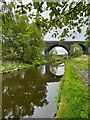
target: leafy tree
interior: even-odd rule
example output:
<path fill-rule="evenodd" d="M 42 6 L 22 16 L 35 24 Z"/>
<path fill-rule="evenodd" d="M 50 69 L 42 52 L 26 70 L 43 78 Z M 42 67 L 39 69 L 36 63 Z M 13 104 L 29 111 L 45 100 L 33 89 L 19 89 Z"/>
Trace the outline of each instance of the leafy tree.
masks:
<path fill-rule="evenodd" d="M 34 22 L 32 25 L 31 23 L 27 29 L 27 34 L 22 35 L 21 34 L 22 38 L 21 42 L 23 50 L 22 54 L 24 58 L 23 59 L 28 62 L 32 62 L 30 63 L 40 61 L 44 58 L 43 54 L 44 48 L 44 42 L 42 34 L 40 30 Z"/>
<path fill-rule="evenodd" d="M 75 57 L 73 58 L 81 56 L 83 53 L 82 47 L 81 46 L 77 44 L 73 44 L 71 47 L 70 54 L 70 56 Z"/>
<path fill-rule="evenodd" d="M 40 60 L 44 59 L 43 55 L 42 53 L 44 49 L 44 45 L 43 34 L 41 30 L 36 24 L 35 22 L 29 23 L 29 21 L 27 15 L 22 15 L 14 13 L 13 12 L 11 5 L 11 3 L 10 3 L 5 10 L 5 12 L 6 13 L 2 14 L 2 24 L 3 28 L 2 33 L 3 39 L 2 43 L 3 49 L 2 48 L 3 52 L 3 59 L 16 60 L 21 60 L 26 62 L 33 63 L 37 64 Z"/>
<path fill-rule="evenodd" d="M 50 51 L 50 55 L 52 58 L 53 55 L 57 55 L 57 51 L 56 48 L 54 48 Z"/>
<path fill-rule="evenodd" d="M 30 12 L 28 16 L 30 19 L 34 19 L 35 20 L 37 25 L 43 30 L 44 34 L 51 31 L 53 29 L 55 29 L 54 35 L 52 35 L 56 37 L 59 34 L 59 37 L 60 41 L 64 41 L 65 40 L 65 36 L 72 37 L 73 40 L 76 37 L 70 32 L 71 30 L 74 34 L 81 33 L 82 31 L 82 26 L 84 26 L 85 25 L 87 29 L 86 32 L 86 40 L 90 40 L 89 36 L 88 36 L 90 31 L 88 27 L 89 23 L 89 18 L 88 20 L 90 13 L 90 2 L 85 1 L 87 0 L 81 1 L 81 0 L 79 1 L 70 1 L 50 2 L 41 2 L 43 1 L 37 2 L 32 2 L 25 5 L 21 2 L 15 6 L 18 9 L 15 9 L 17 13 L 21 14 L 25 14 L 29 11 Z M 48 11 L 49 15 L 49 17 L 47 18 L 43 17 L 42 14 L 46 11 Z M 58 32 L 58 28 L 62 29 L 62 33 L 60 34 Z M 31 12 L 33 8 L 36 10 L 36 14 L 35 12 Z"/>

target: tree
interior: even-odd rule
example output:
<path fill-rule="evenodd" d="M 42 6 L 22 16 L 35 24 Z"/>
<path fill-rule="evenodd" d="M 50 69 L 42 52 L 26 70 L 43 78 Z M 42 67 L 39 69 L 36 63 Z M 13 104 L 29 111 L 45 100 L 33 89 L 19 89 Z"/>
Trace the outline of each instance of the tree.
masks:
<path fill-rule="evenodd" d="M 90 2 L 85 1 L 87 0 L 81 1 L 81 0 L 76 2 L 74 1 L 70 1 L 50 2 L 41 2 L 43 1 L 37 2 L 32 2 L 25 5 L 24 6 L 22 2 L 18 3 L 20 4 L 15 5 L 15 11 L 20 14 L 26 14 L 28 10 L 30 12 L 28 16 L 30 19 L 34 19 L 36 21 L 37 27 L 38 25 L 40 29 L 42 29 L 44 34 L 53 29 L 55 29 L 54 35 L 52 35 L 56 37 L 59 34 L 57 29 L 59 28 L 62 29 L 62 33 L 59 36 L 60 41 L 64 41 L 65 40 L 65 36 L 72 37 L 73 40 L 75 37 L 74 35 L 69 32 L 71 31 L 77 34 L 82 32 L 82 26 L 85 25 L 87 29 L 86 32 L 86 40 L 90 40 L 89 36 L 88 35 L 90 31 L 88 27 L 88 18 L 90 14 Z M 49 15 L 49 18 L 46 18 L 42 16 L 42 13 L 44 13 L 44 11 L 48 11 Z M 33 6 L 37 13 L 31 12 L 33 8 Z"/>
<path fill-rule="evenodd" d="M 35 22 L 29 23 L 29 21 L 27 15 L 22 15 L 14 13 L 13 12 L 12 7 L 10 7 L 11 5 L 11 3 L 6 7 L 5 12 L 6 13 L 2 14 L 2 27 L 3 25 L 2 34 L 3 37 L 2 44 L 3 59 L 14 60 L 21 60 L 25 62 L 33 63 L 37 64 L 36 63 L 39 61 L 43 59 L 44 59 L 43 54 L 42 54 L 44 49 L 44 45 L 43 34 L 41 30 L 36 24 Z"/>
<path fill-rule="evenodd" d="M 57 51 L 56 48 L 54 48 L 50 51 L 50 55 L 52 58 L 53 55 L 57 55 Z"/>
<path fill-rule="evenodd" d="M 78 57 L 82 55 L 83 53 L 82 47 L 79 45 L 74 43 L 71 47 L 70 54 L 70 56 L 76 58 L 74 57 Z"/>

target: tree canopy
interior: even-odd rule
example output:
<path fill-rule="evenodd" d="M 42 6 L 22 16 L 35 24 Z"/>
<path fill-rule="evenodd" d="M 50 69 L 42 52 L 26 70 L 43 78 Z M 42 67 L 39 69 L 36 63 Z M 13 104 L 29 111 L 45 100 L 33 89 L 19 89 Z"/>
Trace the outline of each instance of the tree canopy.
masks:
<path fill-rule="evenodd" d="M 55 31 L 53 35 L 54 36 L 56 37 L 59 34 L 59 38 L 62 42 L 63 41 L 65 40 L 65 36 L 72 37 L 73 40 L 76 37 L 72 34 L 73 33 L 77 34 L 82 32 L 82 26 L 85 26 L 86 28 L 86 40 L 89 40 L 89 31 L 90 33 L 89 27 L 88 27 L 90 23 L 89 19 L 90 11 L 90 2 L 80 0 L 78 1 L 69 1 L 51 2 L 45 2 L 47 1 L 41 2 L 43 1 L 37 2 L 33 2 L 33 1 L 29 3 L 25 4 L 22 3 L 24 2 L 20 2 L 16 3 L 15 1 L 10 3 L 9 6 L 13 11 L 13 8 L 16 14 L 22 15 L 27 14 L 29 20 L 34 21 L 36 21 L 37 26 L 41 29 L 42 29 L 44 34 L 51 31 L 53 29 L 55 29 Z M 57 28 L 62 29 L 62 33 L 60 34 L 58 32 Z M 45 16 L 47 17 L 43 16 L 43 15 L 45 11 L 50 15 Z M 6 5 L 7 6 L 6 2 L 2 2 Z M 69 31 L 72 31 L 72 33 L 71 32 Z"/>
<path fill-rule="evenodd" d="M 36 22 L 29 23 L 29 21 L 27 15 L 23 15 L 15 14 L 13 11 L 11 6 L 9 6 L 13 4 L 10 3 L 8 6 L 4 5 L 3 7 L 5 11 L 4 10 L 4 14 L 2 14 L 2 45 L 2 54 L 3 60 L 21 60 L 25 62 L 36 64 L 41 60 L 44 59 L 43 50 L 44 52 L 44 45 L 43 34 L 39 27 L 37 26 Z"/>

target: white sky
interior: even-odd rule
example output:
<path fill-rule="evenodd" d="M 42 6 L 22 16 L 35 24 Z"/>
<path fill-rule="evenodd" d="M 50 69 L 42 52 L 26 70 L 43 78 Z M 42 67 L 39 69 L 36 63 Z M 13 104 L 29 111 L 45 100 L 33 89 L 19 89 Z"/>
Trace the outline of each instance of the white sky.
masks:
<path fill-rule="evenodd" d="M 60 47 L 55 47 L 56 51 L 57 49 L 57 54 L 59 55 L 66 54 L 64 53 L 68 54 L 68 53 L 64 48 Z"/>
<path fill-rule="evenodd" d="M 70 41 L 84 41 L 85 39 L 84 35 L 85 33 L 86 28 L 83 26 L 82 29 L 82 33 L 77 33 L 79 34 L 75 35 L 76 37 L 77 38 L 73 39 L 69 37 L 66 38 L 66 42 L 67 40 Z M 48 33 L 46 34 L 44 39 L 47 41 L 57 41 L 58 40 L 59 41 L 58 37 L 54 38 L 53 36 L 52 38 L 53 31 L 50 32 L 52 33 Z M 59 33 L 61 32 L 60 28 L 59 31 L 58 29 Z"/>

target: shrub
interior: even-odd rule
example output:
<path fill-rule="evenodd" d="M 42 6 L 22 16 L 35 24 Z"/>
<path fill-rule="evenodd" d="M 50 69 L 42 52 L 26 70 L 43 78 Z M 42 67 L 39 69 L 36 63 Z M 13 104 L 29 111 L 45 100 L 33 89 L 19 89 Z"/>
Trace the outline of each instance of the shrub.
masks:
<path fill-rule="evenodd" d="M 82 47 L 81 46 L 77 44 L 73 44 L 71 47 L 70 54 L 70 56 L 75 58 L 81 56 L 83 53 Z"/>

